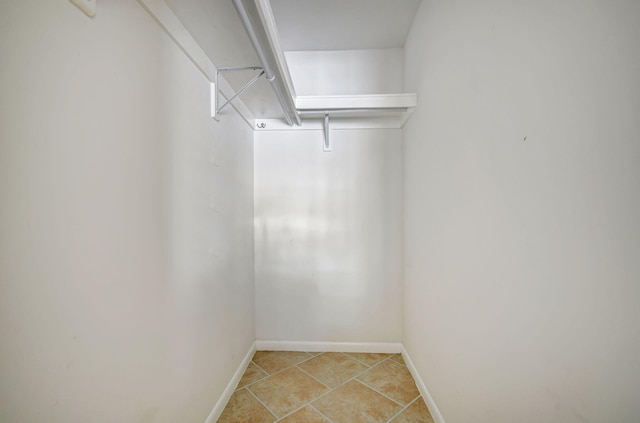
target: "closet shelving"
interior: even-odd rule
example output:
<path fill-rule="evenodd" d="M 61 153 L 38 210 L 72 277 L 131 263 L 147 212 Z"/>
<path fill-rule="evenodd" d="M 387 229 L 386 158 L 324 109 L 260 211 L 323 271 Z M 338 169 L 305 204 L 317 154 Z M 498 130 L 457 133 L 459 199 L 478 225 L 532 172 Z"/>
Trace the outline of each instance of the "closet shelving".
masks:
<path fill-rule="evenodd" d="M 398 94 L 343 95 L 325 96 L 300 96 L 296 97 L 295 102 L 296 108 L 301 117 L 317 118 L 327 114 L 339 117 L 377 117 L 398 114 L 406 116 L 413 110 L 417 103 L 417 95 L 409 93 L 402 93 Z"/>
<path fill-rule="evenodd" d="M 267 70 L 267 76 L 280 102 L 289 126 L 302 124 L 299 119 L 323 119 L 325 135 L 325 151 L 330 151 L 329 138 L 329 122 L 332 117 L 347 117 L 372 118 L 399 115 L 397 120 L 401 126 L 417 103 L 417 94 L 403 93 L 395 94 L 296 96 L 284 53 L 281 49 L 275 20 L 268 0 L 232 0 L 264 69 Z M 264 124 L 257 127 L 264 128 Z"/>
<path fill-rule="evenodd" d="M 317 130 L 325 129 L 325 151 L 331 151 L 327 148 L 330 122 L 335 122 L 337 127 L 350 129 L 365 128 L 400 128 L 406 122 L 417 103 L 417 95 L 409 93 L 382 94 L 297 96 L 294 87 L 285 56 L 280 44 L 276 23 L 269 0 L 232 0 L 260 62 L 225 68 L 216 67 L 180 21 L 163 0 L 139 0 L 149 13 L 154 17 L 194 64 L 211 83 L 211 116 L 217 120 L 221 119 L 220 110 L 227 105 L 235 109 L 254 130 L 284 130 L 288 129 Z M 263 75 L 270 84 L 284 113 L 282 119 L 270 119 L 256 118 L 243 102 L 232 101 Z M 258 78 L 249 79 L 249 83 L 235 91 L 220 72 L 249 71 L 261 72 Z"/>

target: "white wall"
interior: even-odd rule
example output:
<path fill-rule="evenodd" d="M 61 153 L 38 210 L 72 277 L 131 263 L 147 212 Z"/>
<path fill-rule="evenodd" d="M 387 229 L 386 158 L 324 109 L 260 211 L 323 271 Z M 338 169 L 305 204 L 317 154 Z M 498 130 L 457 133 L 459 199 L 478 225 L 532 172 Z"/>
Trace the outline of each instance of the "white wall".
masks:
<path fill-rule="evenodd" d="M 406 90 L 419 93 L 419 106 L 404 130 L 405 345 L 448 423 L 485 422 L 636 422 L 640 413 L 637 397 L 640 390 L 640 306 L 640 137 L 640 26 L 640 3 L 633 1 L 543 1 L 539 2 L 423 0 L 406 45 Z"/>
<path fill-rule="evenodd" d="M 239 117 L 229 113 L 218 124 L 207 117 L 209 106 L 208 82 L 135 1 L 98 1 L 96 18 L 90 19 L 68 2 L 2 1 L 0 9 L 0 340 L 0 422 L 203 422 L 254 340 L 253 322 L 252 133 Z"/>
<path fill-rule="evenodd" d="M 375 130 L 331 130 L 333 152 L 322 153 L 323 131 L 256 131 L 254 150 L 255 174 L 255 226 L 256 338 L 261 340 L 340 342 L 398 342 L 402 340 L 401 304 L 401 131 L 397 129 Z"/>
<path fill-rule="evenodd" d="M 387 49 L 352 50 L 322 51 L 289 51 L 285 54 L 296 92 L 298 96 L 313 95 L 340 95 L 402 93 L 404 57 L 402 48 L 389 48 Z"/>

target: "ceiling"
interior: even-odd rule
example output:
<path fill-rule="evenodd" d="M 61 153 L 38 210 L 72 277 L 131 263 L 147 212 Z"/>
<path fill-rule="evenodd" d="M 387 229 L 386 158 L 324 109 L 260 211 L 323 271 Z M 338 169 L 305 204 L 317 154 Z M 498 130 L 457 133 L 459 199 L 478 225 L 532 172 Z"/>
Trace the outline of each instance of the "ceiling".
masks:
<path fill-rule="evenodd" d="M 347 50 L 403 47 L 414 16 L 421 0 L 270 0 L 278 28 L 281 44 L 284 50 Z M 231 0 L 164 0 L 217 67 L 258 65 L 260 64 Z M 243 101 L 257 118 L 282 118 L 282 112 L 269 83 L 263 77 L 243 95 Z M 253 74 L 245 72 L 230 72 L 223 75 L 235 89 L 239 89 Z"/>
<path fill-rule="evenodd" d="M 373 49 L 403 47 L 410 27 L 417 10 L 420 0 L 270 0 L 278 28 L 281 43 L 284 51 L 299 50 L 340 50 Z"/>

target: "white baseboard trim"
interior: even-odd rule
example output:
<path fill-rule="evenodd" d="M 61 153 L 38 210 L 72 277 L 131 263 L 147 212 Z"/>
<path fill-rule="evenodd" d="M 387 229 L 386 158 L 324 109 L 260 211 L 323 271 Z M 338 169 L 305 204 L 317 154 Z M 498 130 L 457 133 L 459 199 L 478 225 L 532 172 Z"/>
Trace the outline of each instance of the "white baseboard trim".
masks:
<path fill-rule="evenodd" d="M 254 342 L 249 349 L 243 360 L 234 374 L 229 383 L 216 403 L 206 420 L 205 423 L 214 423 L 218 420 L 235 389 L 250 363 L 252 358 L 256 351 L 256 343 Z"/>
<path fill-rule="evenodd" d="M 403 348 L 401 343 L 385 342 L 357 343 L 359 342 L 317 342 L 311 341 L 307 342 L 303 341 L 279 341 L 257 340 L 255 343 L 257 351 L 296 351 L 319 352 L 347 352 L 380 353 L 401 353 Z"/>
<path fill-rule="evenodd" d="M 435 423 L 446 423 L 436 404 L 433 399 L 420 375 L 417 370 L 404 346 L 401 346 L 402 350 L 402 355 L 406 363 L 409 370 L 412 375 L 421 394 L 433 418 Z"/>
<path fill-rule="evenodd" d="M 219 418 L 236 387 L 250 363 L 255 352 L 268 350 L 279 351 L 337 352 L 390 353 L 401 353 L 432 416 L 435 423 L 446 423 L 444 419 L 404 346 L 400 343 L 383 343 L 334 342 L 274 341 L 258 340 L 253 343 L 204 423 L 215 423 Z"/>

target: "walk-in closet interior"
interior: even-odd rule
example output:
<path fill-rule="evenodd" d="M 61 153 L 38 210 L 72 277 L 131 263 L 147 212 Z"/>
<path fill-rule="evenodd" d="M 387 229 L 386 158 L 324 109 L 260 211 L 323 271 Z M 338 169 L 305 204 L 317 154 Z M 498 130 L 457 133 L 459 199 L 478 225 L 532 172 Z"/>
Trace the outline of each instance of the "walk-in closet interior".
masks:
<path fill-rule="evenodd" d="M 640 91 L 640 1 L 631 0 L 1 0 L 0 5 L 0 422 L 13 423 L 208 423 L 233 421 L 274 422 L 635 423 L 640 415 Z M 347 402 L 346 391 L 372 398 L 371 406 Z"/>

